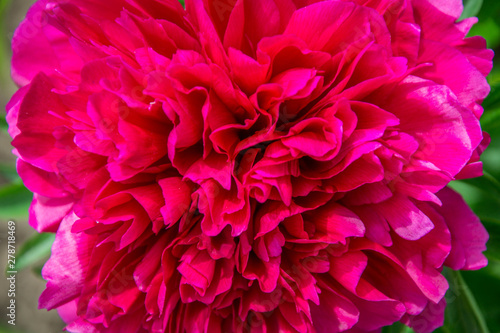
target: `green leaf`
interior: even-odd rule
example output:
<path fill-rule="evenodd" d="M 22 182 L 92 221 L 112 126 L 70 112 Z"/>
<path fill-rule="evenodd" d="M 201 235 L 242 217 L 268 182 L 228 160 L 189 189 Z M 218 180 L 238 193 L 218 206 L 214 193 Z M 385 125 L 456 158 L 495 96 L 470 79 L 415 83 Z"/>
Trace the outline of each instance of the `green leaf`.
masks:
<path fill-rule="evenodd" d="M 500 200 L 500 182 L 496 179 L 490 174 L 484 170 L 483 176 L 476 178 L 460 180 L 462 182 L 470 185 L 489 194 L 495 196 L 496 199 Z"/>
<path fill-rule="evenodd" d="M 470 17 L 477 16 L 477 15 L 480 11 L 483 4 L 483 0 L 464 0 L 464 9 L 461 16 L 459 20 Z"/>
<path fill-rule="evenodd" d="M 490 333 L 481 310 L 478 305 L 474 296 L 462 276 L 460 272 L 445 268 L 443 272 L 449 283 L 450 287 L 446 295 L 447 307 L 445 313 L 445 321 L 443 327 L 439 328 L 436 332 L 447 333 Z"/>
<path fill-rule="evenodd" d="M 413 330 L 407 326 L 399 322 L 397 322 L 393 324 L 393 325 L 385 327 L 382 329 L 382 333 L 414 333 L 414 330 Z"/>
<path fill-rule="evenodd" d="M 12 0 L 0 0 L 0 16 L 4 16 L 6 12 L 6 10 L 11 1 Z"/>
<path fill-rule="evenodd" d="M 500 332 L 500 308 L 498 305 L 498 301 L 500 298 L 500 288 L 497 287 L 500 285 L 500 261 L 490 259 L 488 266 L 478 271 L 465 271 L 461 273 L 462 276 L 467 283 L 476 300 L 491 332 Z"/>
<path fill-rule="evenodd" d="M 34 275 L 43 279 L 42 274 L 43 265 L 36 265 L 31 268 L 33 269 L 31 269 Z"/>
<path fill-rule="evenodd" d="M 8 183 L 16 182 L 20 182 L 20 179 L 18 175 L 15 167 L 10 165 L 0 163 L 0 176 L 4 178 L 10 182 Z"/>
<path fill-rule="evenodd" d="M 7 132 L 8 126 L 6 119 L 6 117 L 5 113 L 2 112 L 1 116 L 0 114 L 0 130 L 4 130 L 2 131 Z"/>
<path fill-rule="evenodd" d="M 485 116 L 489 113 L 498 113 L 498 109 L 500 108 L 500 67 L 495 66 L 491 73 L 487 77 L 488 82 L 491 87 L 491 91 L 487 97 L 483 102 L 482 105 L 486 111 Z M 484 125 L 485 119 L 481 119 L 481 123 Z M 498 29 L 500 30 L 500 26 Z"/>
<path fill-rule="evenodd" d="M 484 169 L 485 170 L 498 180 L 500 177 L 500 168 L 498 167 L 500 164 L 500 127 L 495 131 L 490 131 L 491 139 L 492 140 L 490 144 L 483 154 L 482 153 L 481 160 L 483 161 Z"/>
<path fill-rule="evenodd" d="M 16 255 L 16 270 L 20 271 L 25 268 L 41 261 L 42 260 L 46 261 L 50 254 L 52 245 L 55 239 L 55 234 L 51 233 L 36 233 L 22 245 L 19 251 Z"/>
<path fill-rule="evenodd" d="M 485 174 L 484 176 L 473 179 L 454 181 L 449 184 L 451 188 L 452 188 L 461 194 L 466 202 L 481 220 L 500 220 L 500 210 L 497 208 L 500 204 L 500 199 L 497 181 L 490 174 Z"/>
<path fill-rule="evenodd" d="M 184 8 L 185 6 L 185 1 L 183 0 L 179 0 L 179 1 Z"/>
<path fill-rule="evenodd" d="M 489 240 L 487 244 L 487 250 L 485 253 L 489 260 L 492 260 L 500 263 L 500 219 L 489 218 L 487 217 L 482 219 L 483 224 L 487 230 L 489 235 Z"/>
<path fill-rule="evenodd" d="M 481 36 L 485 38 L 489 48 L 495 48 L 499 45 L 500 41 L 500 25 L 498 21 L 491 17 L 489 17 L 482 20 L 480 19 L 479 23 L 474 25 L 469 32 L 468 36 Z"/>
<path fill-rule="evenodd" d="M 494 49 L 500 45 L 500 1 L 496 0 L 483 0 L 483 4 L 481 9 L 477 16 L 479 18 L 479 22 L 473 26 L 468 35 L 469 36 L 474 36 L 478 35 L 483 37 L 486 39 L 488 47 Z"/>
<path fill-rule="evenodd" d="M 495 79 L 491 79 L 490 82 L 491 90 L 490 94 L 488 96 L 482 104 L 482 106 L 488 111 L 485 113 L 494 113 L 498 114 L 500 111 L 499 112 L 500 104 L 500 82 L 491 82 Z M 483 124 L 484 123 L 484 119 L 481 119 Z M 496 81 L 499 78 L 495 78 Z"/>
<path fill-rule="evenodd" d="M 19 333 L 19 331 L 9 325 L 10 326 L 2 326 L 4 325 L 0 326 L 0 333 Z M 8 316 L 7 319 L 8 321 Z"/>
<path fill-rule="evenodd" d="M 484 130 L 489 133 L 493 133 L 496 130 L 500 129 L 500 106 L 499 108 L 491 109 L 484 113 L 484 114 L 481 118 L 481 123 L 483 130 Z M 495 100 L 495 103 L 500 103 L 500 101 L 496 102 Z"/>
<path fill-rule="evenodd" d="M 7 185 L 1 188 L 0 189 L 0 219 L 24 219 L 28 217 L 29 208 L 32 200 L 33 194 L 23 186 L 22 182 L 18 181 Z"/>
<path fill-rule="evenodd" d="M 6 23 L 5 16 L 6 16 L 8 7 L 11 1 L 9 0 L 0 0 L 0 81 L 5 82 L 10 81 L 10 70 L 9 66 L 10 62 L 9 60 L 10 54 L 10 48 L 7 37 L 6 39 L 7 34 L 5 30 L 5 21 Z"/>

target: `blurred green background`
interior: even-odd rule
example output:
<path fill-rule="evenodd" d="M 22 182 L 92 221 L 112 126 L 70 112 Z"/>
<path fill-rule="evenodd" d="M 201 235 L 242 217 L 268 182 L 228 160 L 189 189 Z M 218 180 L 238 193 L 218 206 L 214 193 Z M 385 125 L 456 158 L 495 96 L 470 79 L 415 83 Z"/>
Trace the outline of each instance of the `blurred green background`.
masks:
<path fill-rule="evenodd" d="M 50 244 L 54 235 L 37 236 L 33 229 L 27 224 L 27 214 L 32 195 L 23 185 L 15 172 L 15 157 L 11 154 L 10 138 L 7 132 L 5 120 L 5 106 L 12 94 L 16 91 L 16 87 L 10 79 L 10 41 L 14 30 L 22 19 L 34 0 L 0 0 L 0 101 L 1 105 L 0 110 L 0 271 L 4 271 L 7 261 L 7 220 L 14 220 L 16 224 L 16 264 L 26 268 L 19 271 L 16 277 L 16 327 L 7 324 L 6 308 L 9 301 L 7 293 L 7 282 L 3 275 L 0 281 L 0 333 L 50 333 L 61 332 L 64 325 L 56 311 L 37 310 L 38 297 L 45 288 L 45 282 L 38 273 L 50 252 Z M 21 251 L 21 244 L 27 245 Z"/>
<path fill-rule="evenodd" d="M 446 297 L 449 304 L 446 311 L 445 326 L 435 331 L 446 333 L 462 332 L 467 333 L 485 332 L 500 333 L 500 123 L 500 0 L 466 0 L 463 18 L 477 16 L 479 21 L 470 32 L 471 36 L 480 35 L 486 38 L 488 47 L 496 51 L 493 70 L 488 79 L 493 90 L 483 104 L 485 112 L 481 122 L 484 130 L 492 136 L 492 142 L 481 158 L 484 163 L 485 175 L 478 179 L 452 182 L 451 186 L 461 193 L 489 231 L 490 237 L 486 254 L 490 262 L 486 268 L 472 272 L 456 272 L 446 269 L 445 274 L 450 284 L 450 289 Z M 55 311 L 36 310 L 37 299 L 45 284 L 39 274 L 41 267 L 48 257 L 53 236 L 45 234 L 39 235 L 33 232 L 27 224 L 27 214 L 32 195 L 22 184 L 15 171 L 15 159 L 11 153 L 10 141 L 5 120 L 5 105 L 16 88 L 10 80 L 10 52 L 9 41 L 15 28 L 34 0 L 0 0 L 0 100 L 2 104 L 0 115 L 0 233 L 1 250 L 0 267 L 6 267 L 6 247 L 5 243 L 7 232 L 6 221 L 14 219 L 17 223 L 17 263 L 19 271 L 17 278 L 17 320 L 14 328 L 7 324 L 6 316 L 2 315 L 0 322 L 0 333 L 52 333 L 61 331 L 63 324 Z M 7 303 L 5 279 L 0 279 L 1 293 L 0 307 L 5 310 Z M 412 332 L 412 330 L 399 323 L 390 327 L 384 328 L 383 332 Z"/>

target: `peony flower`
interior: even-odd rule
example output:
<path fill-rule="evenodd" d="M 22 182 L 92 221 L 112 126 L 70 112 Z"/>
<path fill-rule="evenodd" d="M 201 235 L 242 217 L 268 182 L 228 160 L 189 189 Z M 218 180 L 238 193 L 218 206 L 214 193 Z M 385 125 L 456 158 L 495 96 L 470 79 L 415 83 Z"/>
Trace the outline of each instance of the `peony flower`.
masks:
<path fill-rule="evenodd" d="M 370 332 L 399 321 L 423 333 L 442 325 L 447 281 L 440 273 L 445 265 L 454 269 L 478 269 L 488 264 L 483 254 L 488 234 L 458 194 L 446 186 L 451 180 L 479 176 L 483 170 L 478 157 L 489 141 L 480 129 L 481 102 L 490 90 L 485 78 L 492 66 L 492 54 L 481 37 L 464 38 L 476 18 L 456 22 L 463 8 L 459 1 L 403 0 L 312 1 L 308 0 L 187 0 L 185 9 L 175 0 L 38 0 L 13 37 L 12 77 L 20 87 L 8 106 L 8 117 L 19 174 L 34 195 L 29 222 L 38 232 L 57 232 L 52 254 L 42 273 L 48 284 L 40 299 L 40 308 L 57 309 L 71 332 Z"/>

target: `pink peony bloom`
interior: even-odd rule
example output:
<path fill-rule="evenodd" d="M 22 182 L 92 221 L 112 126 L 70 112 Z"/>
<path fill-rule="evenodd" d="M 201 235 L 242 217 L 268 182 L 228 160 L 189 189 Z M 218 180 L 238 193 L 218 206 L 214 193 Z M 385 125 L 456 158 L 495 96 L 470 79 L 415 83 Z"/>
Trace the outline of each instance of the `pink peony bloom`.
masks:
<path fill-rule="evenodd" d="M 29 222 L 39 232 L 57 232 L 50 259 L 42 270 L 48 286 L 40 298 L 40 308 L 57 309 L 71 332 L 373 332 L 398 320 L 424 333 L 442 325 L 447 281 L 441 274 L 444 265 L 456 269 L 478 269 L 488 264 L 483 254 L 488 234 L 458 194 L 445 186 L 453 179 L 479 176 L 483 170 L 478 157 L 487 144 L 478 120 L 489 88 L 485 78 L 492 66 L 492 54 L 481 37 L 464 38 L 475 19 L 456 22 L 463 8 L 459 0 L 361 0 L 339 1 L 289 0 L 187 0 L 185 10 L 176 0 L 40 0 L 33 6 L 13 38 L 13 76 L 20 88 L 8 106 L 8 120 L 18 162 L 18 172 L 34 195 Z"/>

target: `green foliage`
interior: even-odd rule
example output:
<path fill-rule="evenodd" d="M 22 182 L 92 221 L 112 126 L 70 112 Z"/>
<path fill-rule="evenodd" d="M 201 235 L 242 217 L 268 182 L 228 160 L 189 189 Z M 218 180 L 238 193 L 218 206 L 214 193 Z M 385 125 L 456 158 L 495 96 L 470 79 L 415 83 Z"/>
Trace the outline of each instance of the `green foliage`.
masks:
<path fill-rule="evenodd" d="M 9 325 L 10 326 L 6 326 L 2 325 L 1 327 L 0 325 L 0 333 L 19 333 L 19 331 Z"/>
<path fill-rule="evenodd" d="M 9 48 L 9 44 L 6 36 L 4 24 L 4 20 L 0 20 L 0 80 L 6 82 L 9 78 L 9 55 L 10 53 Z M 7 11 L 9 5 L 11 1 L 9 0 L 0 0 L 0 18 L 4 18 Z M 1 126 L 1 119 L 0 121 L 0 128 Z"/>
<path fill-rule="evenodd" d="M 443 333 L 489 333 L 483 313 L 479 307 L 475 298 L 462 276 L 460 272 L 445 268 L 443 272 L 449 283 L 450 287 L 446 295 L 447 306 L 445 314 L 445 321 L 443 327 L 439 328 L 436 332 Z"/>
<path fill-rule="evenodd" d="M 405 325 L 398 322 L 394 324 L 394 325 L 386 327 L 383 328 L 382 333 L 414 333 L 414 331 L 412 329 Z"/>
<path fill-rule="evenodd" d="M 33 196 L 31 192 L 25 188 L 21 181 L 17 179 L 17 181 L 11 183 L 0 188 L 0 219 L 8 220 L 9 219 L 26 219 L 28 214 L 29 207 Z"/>
<path fill-rule="evenodd" d="M 490 241 L 489 244 L 497 243 L 497 247 L 494 251 L 497 256 L 496 260 L 492 258 L 492 248 L 489 246 L 488 252 L 490 253 L 488 266 L 478 271 L 472 272 L 461 272 L 462 276 L 467 283 L 472 293 L 476 299 L 480 311 L 483 315 L 490 332 L 495 333 L 500 332 L 500 308 L 498 301 L 500 298 L 500 262 L 498 259 L 498 253 L 499 232 L 500 226 L 497 225 L 494 239 L 490 237 Z"/>
<path fill-rule="evenodd" d="M 8 127 L 5 117 L 6 117 L 5 113 L 1 113 L 3 114 L 0 114 L 0 130 L 4 131 L 6 132 Z"/>
<path fill-rule="evenodd" d="M 491 87 L 491 91 L 490 93 L 483 103 L 483 107 L 487 110 L 487 113 L 499 115 L 500 111 L 500 67 L 495 67 L 492 71 L 488 77 L 488 81 Z M 482 125 L 488 125 L 490 115 L 486 119 L 482 119 Z"/>
<path fill-rule="evenodd" d="M 19 181 L 19 177 L 18 175 L 15 167 L 8 164 L 0 163 L 0 179 L 4 179 L 10 182 L 12 182 Z"/>
<path fill-rule="evenodd" d="M 23 244 L 20 249 L 16 256 L 16 269 L 18 271 L 47 259 L 50 255 L 52 245 L 55 239 L 55 234 L 49 233 L 40 233 L 42 234 L 35 233 L 32 237 Z"/>
<path fill-rule="evenodd" d="M 482 6 L 483 2 L 483 0 L 464 0 L 464 9 L 460 19 L 476 16 L 479 12 Z"/>
<path fill-rule="evenodd" d="M 476 10 L 475 8 L 479 2 L 483 2 L 480 12 L 476 12 L 479 22 L 473 26 L 469 34 L 472 36 L 479 35 L 485 38 L 489 47 L 494 49 L 500 45 L 500 1 L 496 0 L 484 0 L 480 1 L 476 0 L 467 0 L 464 7 L 467 11 L 469 7 L 472 9 L 460 18 L 472 16 L 476 16 L 475 14 L 469 15 Z"/>

